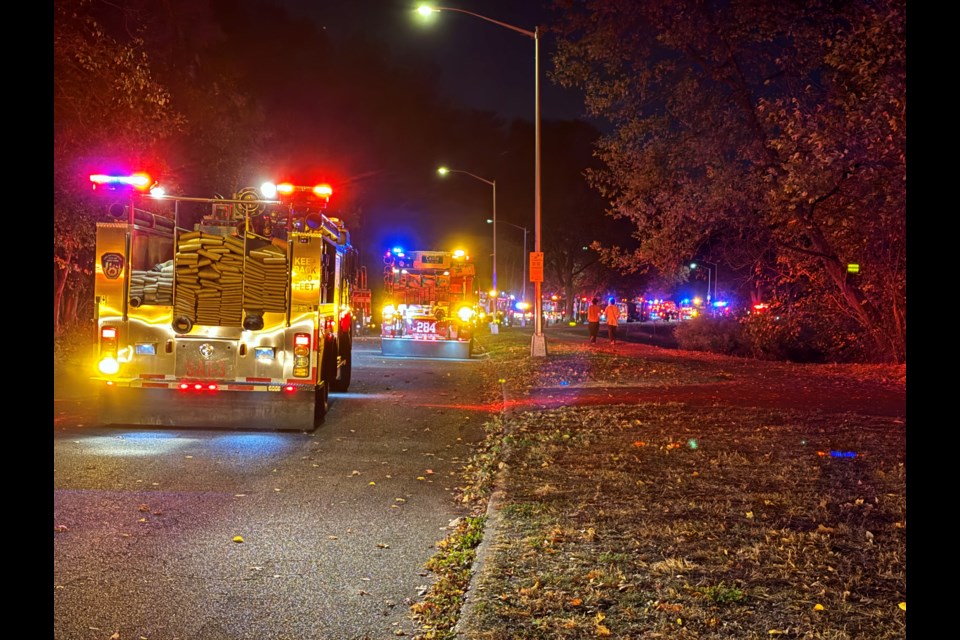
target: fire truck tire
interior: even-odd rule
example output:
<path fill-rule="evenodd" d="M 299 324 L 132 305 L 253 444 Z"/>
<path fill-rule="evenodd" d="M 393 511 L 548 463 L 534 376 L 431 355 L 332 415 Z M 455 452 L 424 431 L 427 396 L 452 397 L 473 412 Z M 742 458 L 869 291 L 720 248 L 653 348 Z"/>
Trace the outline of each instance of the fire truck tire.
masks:
<path fill-rule="evenodd" d="M 327 412 L 329 408 L 329 386 L 324 382 L 316 387 L 315 391 L 316 397 L 315 401 L 314 428 L 318 427 L 324 423 Z"/>
<path fill-rule="evenodd" d="M 351 381 L 352 371 L 352 342 L 350 336 L 345 336 L 341 341 L 341 345 L 340 354 L 343 361 L 332 381 L 331 390 L 335 392 L 344 392 L 348 391 Z"/>

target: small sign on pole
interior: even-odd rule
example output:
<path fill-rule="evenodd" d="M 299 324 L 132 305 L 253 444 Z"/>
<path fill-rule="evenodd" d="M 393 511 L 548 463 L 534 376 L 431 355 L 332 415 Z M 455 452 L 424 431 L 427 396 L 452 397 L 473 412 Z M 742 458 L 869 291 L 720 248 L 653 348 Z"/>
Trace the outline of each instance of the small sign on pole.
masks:
<path fill-rule="evenodd" d="M 530 265 L 529 269 L 531 282 L 544 282 L 544 256 L 543 252 L 532 252 L 529 254 L 530 258 Z"/>

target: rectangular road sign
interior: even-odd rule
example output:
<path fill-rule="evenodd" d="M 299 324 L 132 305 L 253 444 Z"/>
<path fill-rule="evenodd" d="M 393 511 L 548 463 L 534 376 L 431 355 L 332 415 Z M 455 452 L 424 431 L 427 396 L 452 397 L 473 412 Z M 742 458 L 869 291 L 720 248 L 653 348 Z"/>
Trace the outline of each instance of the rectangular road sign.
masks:
<path fill-rule="evenodd" d="M 530 258 L 530 263 L 529 270 L 531 282 L 543 282 L 544 278 L 544 256 L 543 252 L 532 252 L 529 254 Z"/>

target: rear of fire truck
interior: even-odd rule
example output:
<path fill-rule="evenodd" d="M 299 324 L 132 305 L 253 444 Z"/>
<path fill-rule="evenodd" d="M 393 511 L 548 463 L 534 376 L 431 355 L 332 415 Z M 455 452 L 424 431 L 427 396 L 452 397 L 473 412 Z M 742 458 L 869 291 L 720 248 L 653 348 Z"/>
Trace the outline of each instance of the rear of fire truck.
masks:
<path fill-rule="evenodd" d="M 467 359 L 472 355 L 475 324 L 474 276 L 476 268 L 464 252 L 424 251 L 405 252 L 399 249 L 391 249 L 384 254 L 384 303 L 381 326 L 381 350 L 383 355 L 394 356 Z"/>
<path fill-rule="evenodd" d="M 233 199 L 168 196 L 150 190 L 150 180 L 135 182 L 129 176 L 91 176 L 95 189 L 127 198 L 109 208 L 117 220 L 97 224 L 95 289 L 97 370 L 94 379 L 100 383 L 100 421 L 105 424 L 311 431 L 325 420 L 331 391 L 346 391 L 350 383 L 352 360 L 350 292 L 357 270 L 357 256 L 342 221 L 323 215 L 330 194 L 329 187 L 313 188 L 266 184 L 261 192 L 247 188 Z M 190 228 L 181 227 L 182 208 L 188 204 L 208 207 L 209 214 Z"/>

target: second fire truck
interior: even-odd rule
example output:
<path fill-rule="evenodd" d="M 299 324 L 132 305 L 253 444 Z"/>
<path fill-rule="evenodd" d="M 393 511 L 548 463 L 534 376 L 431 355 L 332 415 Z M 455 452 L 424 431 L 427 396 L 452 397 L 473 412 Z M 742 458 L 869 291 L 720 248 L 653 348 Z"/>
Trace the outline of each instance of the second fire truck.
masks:
<path fill-rule="evenodd" d="M 381 350 L 384 355 L 465 359 L 471 357 L 475 324 L 474 264 L 464 252 L 426 251 L 405 252 L 400 249 L 391 249 L 384 254 L 384 304 L 381 327 Z"/>

